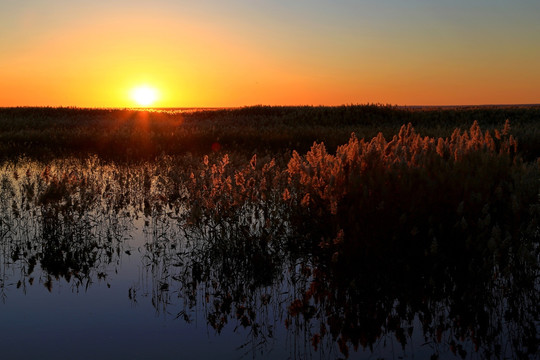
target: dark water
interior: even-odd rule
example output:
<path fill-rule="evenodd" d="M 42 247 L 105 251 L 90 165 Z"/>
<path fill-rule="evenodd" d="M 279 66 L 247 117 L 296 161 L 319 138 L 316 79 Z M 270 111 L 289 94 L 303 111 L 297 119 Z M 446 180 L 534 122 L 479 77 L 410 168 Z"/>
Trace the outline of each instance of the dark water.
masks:
<path fill-rule="evenodd" d="M 271 242 L 257 235 L 260 224 L 246 215 L 241 224 L 211 223 L 189 225 L 178 215 L 182 210 L 174 207 L 158 212 L 128 202 L 124 206 L 108 207 L 105 196 L 92 207 L 82 208 L 79 203 L 88 195 L 81 192 L 67 202 L 28 204 L 15 194 L 4 176 L 0 216 L 0 353 L 2 358 L 86 358 L 220 358 L 227 359 L 250 358 L 303 359 L 334 358 L 369 359 L 538 358 L 540 322 L 540 278 L 538 253 L 538 227 L 522 234 L 522 245 L 494 246 L 481 251 L 462 248 L 453 253 L 442 252 L 435 240 L 428 251 L 354 250 L 327 254 L 323 246 L 309 246 L 305 238 L 291 239 L 287 223 Z"/>
<path fill-rule="evenodd" d="M 245 245 L 202 242 L 185 234 L 171 223 L 155 223 L 143 217 L 133 221 L 125 216 L 99 228 L 82 222 L 71 228 L 40 223 L 40 232 L 26 235 L 17 231 L 18 238 L 4 235 L 0 258 L 1 270 L 0 341 L 4 358 L 292 358 L 425 358 L 433 355 L 442 358 L 508 358 L 537 356 L 539 321 L 538 268 L 517 262 L 513 273 L 499 274 L 497 269 L 484 269 L 477 259 L 458 258 L 452 265 L 424 262 L 420 259 L 375 259 L 371 264 L 361 264 L 345 258 L 338 263 L 319 262 L 309 253 L 286 254 L 281 248 L 254 252 Z"/>

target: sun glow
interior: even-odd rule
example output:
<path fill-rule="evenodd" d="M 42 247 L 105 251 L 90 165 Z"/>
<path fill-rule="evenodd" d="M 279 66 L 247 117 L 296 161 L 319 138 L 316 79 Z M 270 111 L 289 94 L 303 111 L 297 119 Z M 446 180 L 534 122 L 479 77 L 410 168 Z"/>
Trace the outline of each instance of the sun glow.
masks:
<path fill-rule="evenodd" d="M 159 96 L 158 92 L 155 88 L 148 86 L 140 86 L 135 88 L 131 92 L 131 97 L 139 106 L 146 107 L 153 105 L 157 101 Z"/>

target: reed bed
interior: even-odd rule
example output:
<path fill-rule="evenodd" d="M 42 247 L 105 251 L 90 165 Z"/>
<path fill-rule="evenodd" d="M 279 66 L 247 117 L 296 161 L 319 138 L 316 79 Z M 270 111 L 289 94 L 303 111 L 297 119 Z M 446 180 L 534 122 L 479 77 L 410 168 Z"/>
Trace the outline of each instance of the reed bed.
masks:
<path fill-rule="evenodd" d="M 374 138 L 380 131 L 387 139 L 398 133 L 403 124 L 411 123 L 416 130 L 424 136 L 437 137 L 449 137 L 456 128 L 470 128 L 475 120 L 484 129 L 492 132 L 507 120 L 511 121 L 513 135 L 519 138 L 519 151 L 526 160 L 534 160 L 540 156 L 540 107 L 485 107 L 407 108 L 378 105 L 351 105 L 336 107 L 280 107 L 260 106 L 232 109 L 164 109 L 156 111 L 105 109 L 51 108 L 0 108 L 0 156 L 5 159 L 25 155 L 32 158 L 45 159 L 69 156 L 86 157 L 90 154 L 96 154 L 102 159 L 121 161 L 151 160 L 162 154 L 177 156 L 191 153 L 200 156 L 218 151 L 229 154 L 231 158 L 236 154 L 256 154 L 260 157 L 267 155 L 275 158 L 284 153 L 288 158 L 293 149 L 303 154 L 309 150 L 314 141 L 323 142 L 329 151 L 333 152 L 341 145 L 347 142 L 352 132 L 359 138 Z"/>
<path fill-rule="evenodd" d="M 477 121 L 465 130 L 456 128 L 446 136 L 420 135 L 410 122 L 387 138 L 382 132 L 369 139 L 350 132 L 346 143 L 332 151 L 322 142 L 314 142 L 306 152 L 294 150 L 288 155 L 269 152 L 248 156 L 243 152 L 225 152 L 227 141 L 221 143 L 223 148 L 203 154 L 161 154 L 152 161 L 111 161 L 98 156 L 57 158 L 52 160 L 19 157 L 4 161 L 0 168 L 0 240 L 1 244 L 0 287 L 7 286 L 10 275 L 5 270 L 9 264 L 18 264 L 20 286 L 26 286 L 36 264 L 46 272 L 41 282 L 50 287 L 51 278 L 76 278 L 77 287 L 88 284 L 93 273 L 104 274 L 120 255 L 124 232 L 141 219 L 151 240 L 145 246 L 145 261 L 153 276 L 152 300 L 158 307 L 173 303 L 173 293 L 183 300 L 178 316 L 190 321 L 188 310 L 204 298 L 209 323 L 218 333 L 231 320 L 250 330 L 255 343 L 262 336 L 270 337 L 274 325 L 269 315 L 261 310 L 272 299 L 289 305 L 281 316 L 287 326 L 308 339 L 315 351 L 337 350 L 346 358 L 351 349 L 369 348 L 384 334 L 394 333 L 402 346 L 406 343 L 405 329 L 411 328 L 415 316 L 419 316 L 425 336 L 438 345 L 442 332 L 454 346 L 454 352 L 462 355 L 461 338 L 467 338 L 487 356 L 497 356 L 502 340 L 494 329 L 504 327 L 511 338 L 512 354 L 534 354 L 538 349 L 534 321 L 538 289 L 540 161 L 526 160 L 508 121 L 498 129 L 483 130 Z M 460 314 L 465 302 L 478 301 L 489 309 L 502 307 L 513 296 L 529 307 L 516 322 L 504 323 L 479 308 L 467 318 L 442 316 L 447 312 Z M 237 109 L 233 117 L 250 111 L 287 114 L 291 108 Z M 294 280 L 287 295 L 273 284 L 282 283 L 285 272 Z M 518 284 L 504 275 L 525 268 L 525 282 Z M 450 290 L 467 276 L 482 292 L 469 288 Z M 391 113 L 396 110 L 374 107 L 367 110 Z M 200 121 L 208 121 L 204 112 L 192 116 Z M 230 110 L 219 110 L 220 117 L 231 116 Z M 133 300 L 138 289 L 132 288 L 129 295 Z M 271 312 L 282 312 L 277 305 Z M 316 113 L 325 109 L 307 109 Z M 358 109 L 344 107 L 344 112 Z M 432 299 L 424 304 L 422 297 Z"/>

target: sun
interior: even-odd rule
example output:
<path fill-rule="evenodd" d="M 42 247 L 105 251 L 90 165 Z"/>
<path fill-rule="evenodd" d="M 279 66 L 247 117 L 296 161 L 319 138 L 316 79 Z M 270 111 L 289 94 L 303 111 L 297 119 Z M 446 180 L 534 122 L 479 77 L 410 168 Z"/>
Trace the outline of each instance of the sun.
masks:
<path fill-rule="evenodd" d="M 147 107 L 153 105 L 158 99 L 158 92 L 155 88 L 145 85 L 143 86 L 139 86 L 131 90 L 131 97 L 139 106 L 143 107 Z"/>

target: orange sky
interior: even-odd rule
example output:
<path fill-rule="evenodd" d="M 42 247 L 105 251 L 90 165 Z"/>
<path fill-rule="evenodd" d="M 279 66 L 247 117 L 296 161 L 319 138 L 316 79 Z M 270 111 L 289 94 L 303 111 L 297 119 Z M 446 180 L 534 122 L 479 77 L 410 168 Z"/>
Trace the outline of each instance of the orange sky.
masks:
<path fill-rule="evenodd" d="M 384 103 L 404 105 L 495 104 L 540 103 L 540 2 L 518 0 L 502 4 L 491 1 L 448 1 L 435 5 L 427 1 L 346 1 L 300 0 L 294 3 L 278 0 L 273 2 L 255 1 L 184 1 L 116 1 L 111 4 L 77 4 L 64 0 L 6 1 L 0 14 L 0 106 L 45 106 L 124 107 L 137 106 L 129 95 L 134 87 L 144 85 L 156 88 L 160 95 L 155 107 L 193 107 L 240 106 L 259 104 L 280 105 L 332 105 L 366 103 Z"/>

